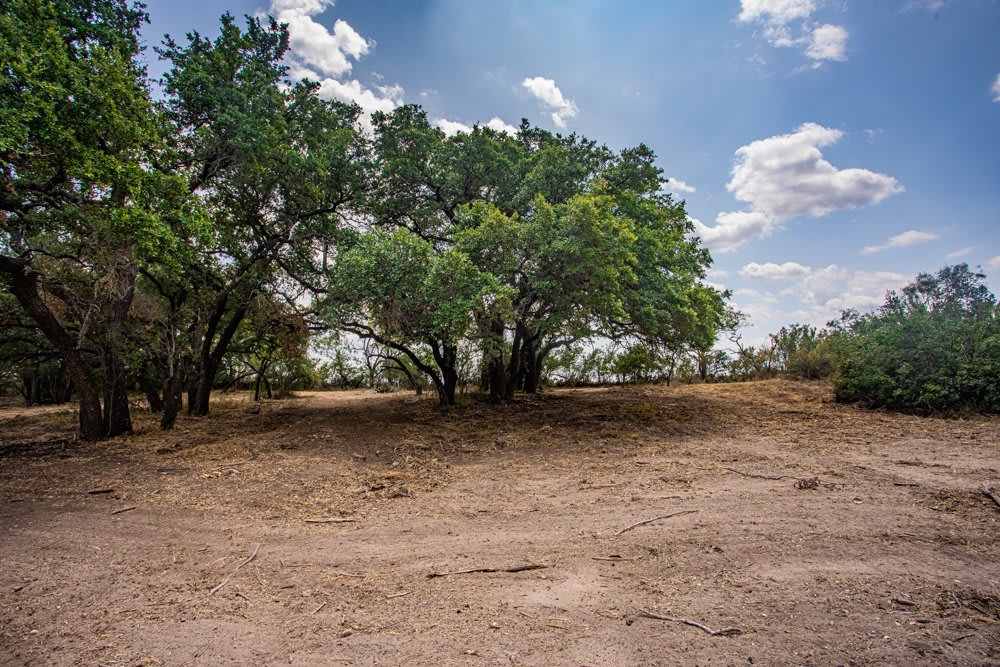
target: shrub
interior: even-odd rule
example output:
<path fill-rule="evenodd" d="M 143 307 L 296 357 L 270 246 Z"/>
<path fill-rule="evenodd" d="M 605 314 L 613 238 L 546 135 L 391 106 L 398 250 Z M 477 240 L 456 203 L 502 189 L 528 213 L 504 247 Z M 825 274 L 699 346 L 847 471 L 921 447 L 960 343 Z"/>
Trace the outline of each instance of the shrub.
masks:
<path fill-rule="evenodd" d="M 888 292 L 884 306 L 868 316 L 846 311 L 830 339 L 835 368 L 833 382 L 836 400 L 923 414 L 969 410 L 1000 413 L 1000 310 L 995 297 L 984 285 L 985 274 L 971 272 L 966 264 L 941 269 L 936 275 L 922 274 L 898 293 Z"/>

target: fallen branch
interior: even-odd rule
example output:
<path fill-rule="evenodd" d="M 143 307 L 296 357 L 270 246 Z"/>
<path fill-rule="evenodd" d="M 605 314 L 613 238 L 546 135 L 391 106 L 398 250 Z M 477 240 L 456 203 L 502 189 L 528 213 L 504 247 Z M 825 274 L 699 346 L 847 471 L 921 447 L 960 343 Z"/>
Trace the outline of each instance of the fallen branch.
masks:
<path fill-rule="evenodd" d="M 112 487 L 105 488 L 98 488 L 87 491 L 87 494 L 93 495 L 113 493 L 116 490 Z"/>
<path fill-rule="evenodd" d="M 699 510 L 684 510 L 676 512 L 670 514 L 662 515 L 638 522 L 620 530 L 616 535 L 617 536 L 641 526 L 661 520 L 681 515 L 699 512 Z"/>
<path fill-rule="evenodd" d="M 906 482 L 898 481 L 893 483 L 894 486 L 905 487 L 916 487 L 920 484 L 916 482 Z"/>
<path fill-rule="evenodd" d="M 828 487 L 847 486 L 843 483 L 826 482 L 817 477 L 809 478 L 804 478 L 788 475 L 781 475 L 777 476 L 748 473 L 732 468 L 725 467 L 724 469 L 730 472 L 747 477 L 775 481 L 785 479 L 792 479 L 804 485 L 796 488 L 814 488 L 821 484 Z"/>
<path fill-rule="evenodd" d="M 413 593 L 411 589 L 410 591 L 406 591 L 400 592 L 386 596 L 386 600 L 399 598 L 407 596 Z"/>
<path fill-rule="evenodd" d="M 253 462 L 257 459 L 250 459 L 246 460 L 240 461 L 224 464 L 210 468 L 210 470 L 218 470 L 226 468 L 230 468 L 245 465 Z"/>
<path fill-rule="evenodd" d="M 760 474 L 748 473 L 731 468 L 726 467 L 725 470 L 745 477 L 769 480 L 794 479 L 798 479 L 800 478 L 783 475 L 779 476 L 762 475 Z"/>
<path fill-rule="evenodd" d="M 226 585 L 230 580 L 240 569 L 254 560 L 258 553 L 262 544 L 258 543 L 250 557 L 241 563 L 228 575 L 224 578 L 222 582 L 210 591 L 210 595 L 215 593 Z"/>
<path fill-rule="evenodd" d="M 131 506 L 122 508 L 111 511 L 111 514 L 114 515 L 134 510 L 138 508 L 137 506 Z"/>
<path fill-rule="evenodd" d="M 741 629 L 734 627 L 728 627 L 717 630 L 713 630 L 709 627 L 699 622 L 684 618 L 667 616 L 654 612 L 646 610 L 641 610 L 640 615 L 644 617 L 659 620 L 681 623 L 695 627 L 700 629 L 712 636 L 732 636 L 739 635 L 743 633 Z"/>
<path fill-rule="evenodd" d="M 998 497 L 992 488 L 985 488 L 981 490 L 984 494 L 1000 507 L 1000 497 Z"/>
<path fill-rule="evenodd" d="M 428 578 L 444 577 L 463 574 L 476 573 L 513 573 L 532 570 L 545 569 L 550 566 L 542 564 L 527 564 L 525 565 L 515 566 L 507 568 L 492 568 L 488 567 L 471 569 L 458 571 L 432 572 L 428 574 Z"/>
<path fill-rule="evenodd" d="M 310 518 L 303 520 L 307 523 L 342 523 L 355 522 L 357 519 L 346 517 L 322 517 L 318 518 Z"/>

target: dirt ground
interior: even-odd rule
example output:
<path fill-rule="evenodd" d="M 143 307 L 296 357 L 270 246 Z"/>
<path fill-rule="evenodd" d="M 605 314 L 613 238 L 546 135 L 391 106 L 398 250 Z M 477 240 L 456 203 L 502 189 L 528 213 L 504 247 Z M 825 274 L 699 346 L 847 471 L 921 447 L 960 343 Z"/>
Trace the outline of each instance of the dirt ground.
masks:
<path fill-rule="evenodd" d="M 772 381 L 748 384 L 552 391 L 502 407 L 470 403 L 442 413 L 431 398 L 361 392 L 315 393 L 255 405 L 244 396 L 220 396 L 208 419 L 182 418 L 174 432 L 160 433 L 153 416 L 136 409 L 136 436 L 95 445 L 74 441 L 74 412 L 65 408 L 0 408 L 0 663 L 10 665 L 569 665 L 574 667 L 680 665 L 1000 665 L 1000 508 L 981 489 L 1000 485 L 1000 418 L 938 419 L 894 415 L 834 404 L 825 384 Z"/>

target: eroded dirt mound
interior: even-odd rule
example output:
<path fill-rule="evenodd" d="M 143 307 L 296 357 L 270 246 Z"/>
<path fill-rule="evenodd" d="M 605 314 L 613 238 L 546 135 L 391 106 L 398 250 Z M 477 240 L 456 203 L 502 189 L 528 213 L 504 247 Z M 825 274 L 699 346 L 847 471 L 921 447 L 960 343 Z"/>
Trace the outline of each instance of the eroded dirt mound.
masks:
<path fill-rule="evenodd" d="M 0 409 L 0 663 L 18 665 L 216 665 L 220 664 L 507 665 L 1000 664 L 1000 508 L 981 489 L 1000 485 L 1000 419 L 942 420 L 893 415 L 833 404 L 825 384 L 774 382 L 733 385 L 554 391 L 507 406 L 467 405 L 442 413 L 431 399 L 361 392 L 318 393 L 255 405 L 242 396 L 223 396 L 208 419 L 181 419 L 176 430 L 161 434 L 152 415 L 138 413 L 136 436 L 94 445 L 72 437 L 75 414 L 66 408 Z"/>

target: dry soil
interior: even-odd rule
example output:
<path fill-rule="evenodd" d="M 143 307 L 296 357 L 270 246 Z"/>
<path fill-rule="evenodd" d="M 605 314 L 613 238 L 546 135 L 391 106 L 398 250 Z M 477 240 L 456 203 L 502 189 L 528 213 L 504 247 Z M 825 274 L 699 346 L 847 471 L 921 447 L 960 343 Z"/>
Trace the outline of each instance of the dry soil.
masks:
<path fill-rule="evenodd" d="M 0 663 L 14 665 L 567 665 L 576 667 L 678 665 L 1000 665 L 1000 507 L 982 489 L 1000 485 L 1000 418 L 923 419 L 834 404 L 825 384 L 775 381 L 745 384 L 551 391 L 501 407 L 470 402 L 444 412 L 429 398 L 361 392 L 312 393 L 256 405 L 241 395 L 220 396 L 209 418 L 182 418 L 173 432 L 159 432 L 155 416 L 136 409 L 136 435 L 94 445 L 74 440 L 74 412 L 65 408 L 0 408 Z"/>

